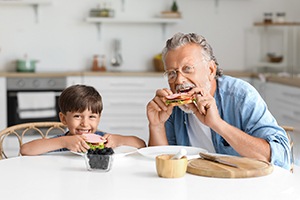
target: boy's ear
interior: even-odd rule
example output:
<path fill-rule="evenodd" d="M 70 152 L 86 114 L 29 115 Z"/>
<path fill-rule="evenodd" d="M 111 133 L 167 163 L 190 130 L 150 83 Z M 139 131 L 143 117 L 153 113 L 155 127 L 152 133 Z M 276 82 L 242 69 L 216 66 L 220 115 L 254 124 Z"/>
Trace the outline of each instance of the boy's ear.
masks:
<path fill-rule="evenodd" d="M 66 122 L 66 118 L 64 114 L 61 112 L 59 112 L 59 117 L 61 122 L 65 125 L 68 124 Z"/>

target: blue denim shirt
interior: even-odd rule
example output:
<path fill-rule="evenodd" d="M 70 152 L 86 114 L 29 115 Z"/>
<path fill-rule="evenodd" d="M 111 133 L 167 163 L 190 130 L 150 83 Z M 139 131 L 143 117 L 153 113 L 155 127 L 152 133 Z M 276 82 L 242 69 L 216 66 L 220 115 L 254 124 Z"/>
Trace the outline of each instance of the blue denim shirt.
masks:
<path fill-rule="evenodd" d="M 236 127 L 252 136 L 265 139 L 270 144 L 271 150 L 271 163 L 289 170 L 290 166 L 290 160 L 291 158 L 289 141 L 285 132 L 277 123 L 275 119 L 269 111 L 266 104 L 254 87 L 243 80 L 224 75 L 217 79 L 217 88 L 214 96 L 219 113 L 221 118 L 229 124 Z M 180 108 L 174 107 L 172 114 L 165 124 L 167 137 L 168 139 L 169 145 L 178 145 L 191 146 L 188 135 L 187 129 L 188 119 L 187 114 L 183 112 Z M 221 136 L 211 129 L 212 141 L 217 153 L 240 156 Z"/>
<path fill-rule="evenodd" d="M 70 132 L 68 131 L 65 133 L 53 136 L 52 138 L 62 137 L 63 136 L 68 136 L 66 135 Z M 50 152 L 57 152 L 66 151 L 70 151 L 66 148 L 60 148 L 62 149 L 58 149 Z M 96 131 L 95 134 L 102 136 L 105 134 L 104 132 L 100 131 Z"/>

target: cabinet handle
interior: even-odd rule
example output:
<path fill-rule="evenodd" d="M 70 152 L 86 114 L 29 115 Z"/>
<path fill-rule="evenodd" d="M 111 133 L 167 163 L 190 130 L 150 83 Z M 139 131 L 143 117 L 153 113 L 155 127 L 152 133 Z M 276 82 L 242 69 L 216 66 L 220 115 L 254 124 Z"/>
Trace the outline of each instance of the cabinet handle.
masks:
<path fill-rule="evenodd" d="M 299 116 L 300 118 L 300 111 L 295 111 L 293 112 L 295 116 Z"/>
<path fill-rule="evenodd" d="M 117 82 L 113 82 L 115 83 L 111 83 L 109 84 L 113 87 L 143 87 L 146 85 L 143 83 L 142 82 L 138 83 L 134 82 L 136 83 L 131 83 Z"/>
<path fill-rule="evenodd" d="M 275 99 L 282 103 L 289 105 L 298 106 L 298 104 L 293 101 L 290 101 L 286 99 L 277 98 Z"/>
<path fill-rule="evenodd" d="M 292 117 L 288 115 L 282 115 L 283 118 L 290 120 L 295 122 L 300 123 L 300 120 L 296 118 Z"/>
<path fill-rule="evenodd" d="M 293 98 L 299 99 L 300 98 L 300 94 L 298 94 L 290 93 L 286 92 L 281 93 L 284 95 L 282 96 L 287 96 Z"/>
<path fill-rule="evenodd" d="M 120 131 L 125 130 L 136 131 L 140 131 L 145 129 L 144 127 L 132 126 L 112 126 L 110 127 L 109 128 L 109 129 L 114 130 Z"/>
<path fill-rule="evenodd" d="M 139 106 L 145 106 L 145 104 L 140 102 L 111 102 L 110 105 L 118 107 L 116 106 L 129 106 L 130 104 L 130 107 Z"/>

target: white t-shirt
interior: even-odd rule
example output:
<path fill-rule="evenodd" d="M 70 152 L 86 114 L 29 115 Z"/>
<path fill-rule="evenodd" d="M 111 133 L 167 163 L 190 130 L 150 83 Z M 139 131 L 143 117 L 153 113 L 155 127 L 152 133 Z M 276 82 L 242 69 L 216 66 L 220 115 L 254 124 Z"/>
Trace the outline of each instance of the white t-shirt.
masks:
<path fill-rule="evenodd" d="M 213 145 L 211 135 L 211 131 L 209 127 L 200 122 L 198 118 L 193 114 L 188 114 L 188 117 L 189 123 L 187 127 L 188 134 L 191 145 L 195 147 L 199 147 L 205 149 L 210 153 L 215 153 L 215 149 Z"/>

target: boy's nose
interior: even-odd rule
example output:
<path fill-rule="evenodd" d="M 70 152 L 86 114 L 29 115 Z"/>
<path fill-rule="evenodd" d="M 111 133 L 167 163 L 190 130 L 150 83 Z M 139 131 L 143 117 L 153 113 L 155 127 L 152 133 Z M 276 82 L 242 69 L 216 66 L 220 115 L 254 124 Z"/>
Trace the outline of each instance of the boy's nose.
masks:
<path fill-rule="evenodd" d="M 82 120 L 80 124 L 80 126 L 85 127 L 85 120 Z"/>

